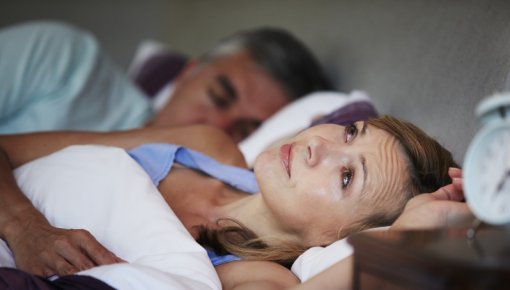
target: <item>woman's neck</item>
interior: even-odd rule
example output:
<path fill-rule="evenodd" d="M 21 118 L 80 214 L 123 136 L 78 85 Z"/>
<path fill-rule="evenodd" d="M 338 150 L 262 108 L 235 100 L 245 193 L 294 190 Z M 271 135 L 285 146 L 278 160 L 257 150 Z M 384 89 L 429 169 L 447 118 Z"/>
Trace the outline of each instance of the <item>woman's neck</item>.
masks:
<path fill-rule="evenodd" d="M 207 177 L 186 168 L 177 167 L 164 179 L 158 187 L 164 198 L 187 229 L 196 238 L 198 234 L 197 226 L 205 226 L 212 228 L 217 227 L 217 221 L 223 219 L 231 219 L 240 223 L 250 229 L 259 237 L 266 237 L 279 238 L 287 240 L 297 240 L 297 235 L 288 232 L 281 228 L 275 217 L 265 204 L 261 194 L 257 193 L 252 195 L 240 192 L 224 184 L 220 181 Z"/>
<path fill-rule="evenodd" d="M 219 218 L 225 218 L 235 220 L 254 232 L 260 238 L 268 237 L 278 239 L 291 240 L 298 240 L 297 235 L 282 229 L 277 220 L 265 204 L 261 195 L 262 194 L 254 194 L 252 195 L 246 196 L 226 204 L 218 208 Z"/>

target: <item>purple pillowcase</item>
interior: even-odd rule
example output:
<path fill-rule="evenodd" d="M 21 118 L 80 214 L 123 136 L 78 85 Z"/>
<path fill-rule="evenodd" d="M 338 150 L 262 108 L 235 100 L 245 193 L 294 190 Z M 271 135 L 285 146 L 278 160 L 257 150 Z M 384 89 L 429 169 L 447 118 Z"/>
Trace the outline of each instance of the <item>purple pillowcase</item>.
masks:
<path fill-rule="evenodd" d="M 135 76 L 134 81 L 142 91 L 146 93 L 148 96 L 153 97 L 168 83 L 175 79 L 186 64 L 188 59 L 185 55 L 173 52 L 169 52 L 167 53 L 160 53 L 149 58 L 141 67 L 139 73 Z"/>
<path fill-rule="evenodd" d="M 330 123 L 342 125 L 345 125 L 353 123 L 356 121 L 365 120 L 379 116 L 374 106 L 370 102 L 366 101 L 357 101 L 351 103 L 336 110 L 312 122 L 311 126 L 322 124 Z"/>

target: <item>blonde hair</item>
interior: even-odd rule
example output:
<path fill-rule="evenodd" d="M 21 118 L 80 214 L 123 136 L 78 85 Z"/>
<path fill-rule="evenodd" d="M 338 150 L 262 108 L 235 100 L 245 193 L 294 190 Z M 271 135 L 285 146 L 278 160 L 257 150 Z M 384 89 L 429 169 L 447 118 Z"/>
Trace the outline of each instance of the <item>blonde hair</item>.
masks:
<path fill-rule="evenodd" d="M 403 210 L 408 200 L 414 196 L 423 193 L 428 193 L 433 192 L 445 185 L 451 183 L 451 179 L 447 172 L 450 167 L 459 167 L 453 158 L 451 152 L 447 150 L 435 140 L 428 135 L 412 123 L 406 122 L 390 116 L 385 116 L 377 118 L 371 119 L 366 122 L 371 126 L 383 130 L 388 133 L 396 139 L 400 147 L 407 162 L 407 170 L 409 177 L 403 184 L 403 193 L 400 198 L 394 201 L 395 210 L 391 211 L 372 202 L 372 210 L 368 214 L 352 224 L 342 232 L 343 236 L 366 229 L 371 228 L 391 225 Z"/>
<path fill-rule="evenodd" d="M 199 235 L 197 242 L 212 249 L 216 254 L 221 255 L 234 254 L 246 260 L 254 260 L 273 261 L 286 266 L 290 266 L 297 257 L 306 250 L 306 247 L 280 239 L 265 240 L 259 237 L 251 230 L 237 221 L 230 219 L 218 219 L 216 229 L 210 229 L 203 226 L 199 227 Z"/>
<path fill-rule="evenodd" d="M 381 207 L 374 207 L 366 216 L 339 232 L 338 239 L 361 230 L 381 226 L 390 225 L 401 213 L 407 201 L 415 195 L 427 192 L 432 192 L 451 182 L 448 172 L 448 167 L 458 167 L 450 152 L 416 126 L 389 116 L 384 116 L 368 120 L 368 124 L 385 131 L 395 138 L 408 162 L 409 179 L 403 183 L 403 193 L 397 201 L 393 210 Z M 256 236 L 254 232 L 237 222 L 230 220 L 222 226 L 222 221 L 218 221 L 218 227 L 214 229 L 200 228 L 198 242 L 214 250 L 217 254 L 222 255 L 230 253 L 248 260 L 261 260 L 274 261 L 288 266 L 301 254 L 306 250 L 305 246 L 280 240 L 264 240 Z"/>

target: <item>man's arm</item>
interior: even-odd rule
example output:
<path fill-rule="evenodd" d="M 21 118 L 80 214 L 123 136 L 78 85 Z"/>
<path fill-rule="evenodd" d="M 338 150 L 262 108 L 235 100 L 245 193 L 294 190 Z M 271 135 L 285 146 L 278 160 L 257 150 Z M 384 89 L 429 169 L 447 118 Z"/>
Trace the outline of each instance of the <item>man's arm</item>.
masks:
<path fill-rule="evenodd" d="M 193 126 L 169 128 L 149 128 L 110 132 L 79 132 L 75 131 L 47 132 L 0 136 L 0 146 L 7 154 L 14 168 L 35 159 L 49 154 L 71 145 L 80 144 L 93 144 L 113 146 L 129 149 L 147 143 L 169 143 L 183 145 L 204 153 L 223 163 L 245 167 L 244 157 L 238 148 L 223 131 L 208 125 L 193 125 Z"/>
<path fill-rule="evenodd" d="M 179 144 L 190 147 L 210 155 L 225 163 L 241 166 L 245 165 L 244 160 L 240 152 L 227 136 L 217 130 L 204 126 L 193 126 L 189 128 L 163 129 L 145 129 L 104 133 L 70 132 L 55 132 L 0 136 L 0 238 L 5 240 L 13 252 L 17 267 L 26 271 L 43 276 L 48 276 L 53 274 L 66 275 L 98 265 L 114 263 L 121 261 L 96 241 L 87 231 L 58 229 L 51 226 L 43 215 L 38 212 L 20 190 L 12 174 L 12 169 L 32 160 L 46 155 L 73 144 L 98 144 L 122 147 L 128 149 L 150 142 L 163 142 Z"/>
<path fill-rule="evenodd" d="M 4 239 L 13 252 L 17 267 L 26 271 L 43 276 L 49 276 L 55 274 L 69 274 L 101 264 L 110 264 L 122 261 L 98 243 L 88 232 L 81 230 L 65 230 L 52 227 L 43 215 L 37 211 L 23 194 L 17 185 L 12 174 L 8 158 L 4 151 L 0 150 L 0 238 Z"/>

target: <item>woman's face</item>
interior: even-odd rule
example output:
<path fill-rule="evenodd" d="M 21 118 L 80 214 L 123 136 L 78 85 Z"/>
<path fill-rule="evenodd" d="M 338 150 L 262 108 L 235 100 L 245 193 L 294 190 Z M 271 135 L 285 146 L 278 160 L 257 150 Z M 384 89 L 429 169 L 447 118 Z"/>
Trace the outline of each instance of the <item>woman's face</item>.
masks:
<path fill-rule="evenodd" d="M 339 232 L 365 217 L 374 207 L 392 210 L 396 210 L 400 204 L 405 182 L 408 178 L 404 156 L 395 138 L 384 131 L 369 125 L 365 122 L 359 122 L 346 127 L 332 124 L 320 125 L 307 129 L 281 146 L 269 149 L 261 154 L 257 159 L 254 167 L 263 200 L 271 214 L 277 222 L 280 229 L 288 233 L 297 234 L 306 246 L 310 246 L 329 243 L 337 239 Z"/>

